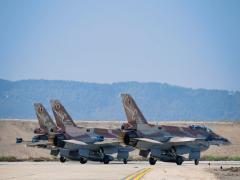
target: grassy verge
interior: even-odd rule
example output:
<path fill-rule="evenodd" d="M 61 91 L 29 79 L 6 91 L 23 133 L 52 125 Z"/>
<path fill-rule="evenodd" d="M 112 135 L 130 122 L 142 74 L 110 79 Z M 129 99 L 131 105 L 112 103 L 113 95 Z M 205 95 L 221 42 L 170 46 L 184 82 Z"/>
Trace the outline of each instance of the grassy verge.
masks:
<path fill-rule="evenodd" d="M 202 156 L 201 159 L 203 161 L 240 161 L 240 156 L 214 156 L 210 155 L 208 156 Z M 144 158 L 139 156 L 135 157 L 129 156 L 129 160 L 132 161 L 148 161 L 148 158 Z"/>
<path fill-rule="evenodd" d="M 18 161 L 16 157 L 12 156 L 0 156 L 0 162 L 5 161 L 9 162 L 13 162 Z"/>
<path fill-rule="evenodd" d="M 37 158 L 30 157 L 24 161 L 32 161 L 36 162 L 49 161 L 57 161 L 59 160 L 55 157 L 51 158 L 41 157 Z"/>
<path fill-rule="evenodd" d="M 36 162 L 47 161 L 57 161 L 57 158 L 53 157 L 55 158 L 48 158 L 42 157 L 36 158 L 30 157 L 26 159 L 19 159 L 13 156 L 0 156 L 0 162 L 11 162 L 26 161 L 32 161 Z"/>
<path fill-rule="evenodd" d="M 212 156 L 208 155 L 210 156 L 203 156 L 201 159 L 201 160 L 206 161 L 240 161 L 240 156 L 229 156 L 231 157 L 227 156 Z"/>

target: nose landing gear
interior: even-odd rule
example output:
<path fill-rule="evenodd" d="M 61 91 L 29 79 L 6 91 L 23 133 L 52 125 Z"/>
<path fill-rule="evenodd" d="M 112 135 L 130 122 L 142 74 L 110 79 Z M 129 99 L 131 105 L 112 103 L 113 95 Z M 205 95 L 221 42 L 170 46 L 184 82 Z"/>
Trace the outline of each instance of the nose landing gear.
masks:
<path fill-rule="evenodd" d="M 194 161 L 195 165 L 198 165 L 199 163 L 199 159 L 195 159 Z"/>

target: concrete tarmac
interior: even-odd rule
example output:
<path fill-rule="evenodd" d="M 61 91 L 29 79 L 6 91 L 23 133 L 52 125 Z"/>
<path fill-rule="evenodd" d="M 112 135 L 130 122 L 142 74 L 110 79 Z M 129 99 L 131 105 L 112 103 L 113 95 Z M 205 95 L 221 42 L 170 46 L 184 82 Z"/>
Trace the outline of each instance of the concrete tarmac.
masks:
<path fill-rule="evenodd" d="M 184 162 L 182 166 L 178 166 L 174 163 L 170 163 L 158 162 L 153 166 L 149 165 L 148 162 L 140 162 L 132 161 L 125 165 L 120 162 L 111 162 L 107 165 L 101 163 L 95 162 L 89 162 L 83 165 L 78 162 L 69 161 L 64 163 L 56 162 L 0 162 L 0 179 L 6 180 L 7 179 L 18 179 L 22 180 L 35 179 L 66 179 L 71 180 L 75 179 L 90 180 L 154 180 L 181 179 L 209 179 L 213 180 L 219 178 L 213 174 L 213 169 L 220 169 L 221 165 L 223 168 L 232 167 L 240 167 L 240 162 L 238 161 L 228 162 L 230 161 L 218 162 L 208 162 L 200 162 L 198 166 L 194 165 L 193 162 Z"/>

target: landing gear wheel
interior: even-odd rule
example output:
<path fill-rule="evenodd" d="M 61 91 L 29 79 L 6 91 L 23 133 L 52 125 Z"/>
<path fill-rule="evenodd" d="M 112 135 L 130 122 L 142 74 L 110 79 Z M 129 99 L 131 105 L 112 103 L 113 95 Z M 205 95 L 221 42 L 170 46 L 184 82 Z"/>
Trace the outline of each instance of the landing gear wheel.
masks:
<path fill-rule="evenodd" d="M 155 157 L 150 157 L 149 160 L 150 165 L 155 165 L 157 160 L 158 159 L 153 158 Z"/>
<path fill-rule="evenodd" d="M 127 159 L 123 159 L 123 163 L 126 164 L 127 164 L 128 160 L 127 162 Z"/>
<path fill-rule="evenodd" d="M 194 160 L 195 165 L 198 165 L 199 164 L 199 160 L 197 159 Z"/>
<path fill-rule="evenodd" d="M 109 160 L 110 161 L 108 156 L 105 155 L 103 158 L 103 163 L 105 164 L 109 164 Z"/>
<path fill-rule="evenodd" d="M 66 160 L 66 158 L 62 156 L 61 156 L 59 160 L 60 160 L 61 163 L 64 163 Z"/>
<path fill-rule="evenodd" d="M 81 157 L 80 159 L 80 163 L 83 164 L 87 163 L 87 159 Z"/>
<path fill-rule="evenodd" d="M 177 156 L 176 159 L 176 164 L 178 165 L 182 165 L 182 164 L 184 160 L 182 156 Z"/>

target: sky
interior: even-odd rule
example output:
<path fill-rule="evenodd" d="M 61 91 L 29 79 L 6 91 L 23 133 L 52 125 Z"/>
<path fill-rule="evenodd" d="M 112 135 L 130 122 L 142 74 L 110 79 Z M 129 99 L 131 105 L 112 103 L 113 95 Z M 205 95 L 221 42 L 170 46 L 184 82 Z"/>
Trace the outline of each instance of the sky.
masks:
<path fill-rule="evenodd" d="M 10 80 L 35 79 L 69 80 L 89 82 L 108 83 L 127 81 L 152 82 L 159 82 L 194 88 L 240 90 L 240 1 L 236 0 L 175 0 L 166 1 L 156 0 L 116 1 L 96 0 L 84 1 L 38 0 L 34 1 L 20 0 L 0 0 L 0 78 Z"/>

